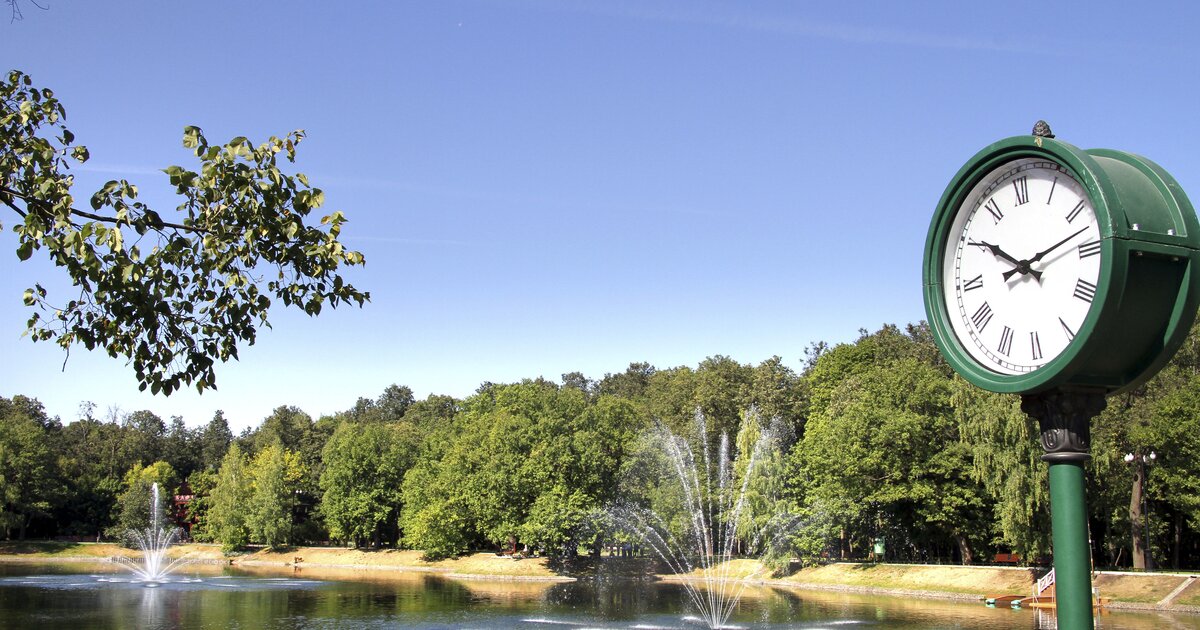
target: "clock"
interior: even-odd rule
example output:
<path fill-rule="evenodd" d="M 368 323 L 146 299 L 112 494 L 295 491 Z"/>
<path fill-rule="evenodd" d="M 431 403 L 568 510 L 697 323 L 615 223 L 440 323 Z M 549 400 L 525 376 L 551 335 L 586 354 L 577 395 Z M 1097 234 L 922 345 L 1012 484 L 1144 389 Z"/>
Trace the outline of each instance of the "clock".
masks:
<path fill-rule="evenodd" d="M 1047 134 L 1009 138 L 985 148 L 965 164 L 947 188 L 936 209 L 927 238 L 924 265 L 926 310 L 935 341 L 953 367 L 969 381 L 993 391 L 1028 394 L 1068 385 L 1115 391 L 1136 385 L 1166 363 L 1186 335 L 1194 318 L 1200 294 L 1200 225 L 1186 196 L 1167 172 L 1145 158 L 1118 151 L 1080 149 L 1051 137 Z"/>
<path fill-rule="evenodd" d="M 1103 247 L 1096 213 L 1082 184 L 1062 164 L 1043 158 L 1017 158 L 984 174 L 968 193 L 955 216 L 948 235 L 942 270 L 949 324 L 969 355 L 979 364 L 1004 375 L 1033 372 L 1064 352 L 1081 328 L 1096 298 Z"/>

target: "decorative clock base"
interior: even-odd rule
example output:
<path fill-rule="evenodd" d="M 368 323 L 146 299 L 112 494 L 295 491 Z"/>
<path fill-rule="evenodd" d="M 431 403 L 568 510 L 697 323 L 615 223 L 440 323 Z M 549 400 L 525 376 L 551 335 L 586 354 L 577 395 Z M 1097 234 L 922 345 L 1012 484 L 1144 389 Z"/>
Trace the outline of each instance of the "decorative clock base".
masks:
<path fill-rule="evenodd" d="M 1106 398 L 1101 390 L 1052 390 L 1022 397 L 1022 410 L 1040 422 L 1042 447 L 1046 452 L 1041 458 L 1049 463 L 1054 568 L 1057 578 L 1056 598 L 1059 627 L 1068 630 L 1093 628 L 1094 620 L 1092 607 L 1090 546 L 1087 523 L 1085 472 L 1083 466 L 1089 457 L 1090 420 L 1106 407 Z"/>
<path fill-rule="evenodd" d="M 1041 432 L 1041 443 L 1045 453 L 1041 459 L 1052 464 L 1058 462 L 1083 462 L 1090 458 L 1090 420 L 1106 408 L 1107 400 L 1103 390 L 1056 390 L 1022 396 L 1022 411 L 1039 421 Z"/>

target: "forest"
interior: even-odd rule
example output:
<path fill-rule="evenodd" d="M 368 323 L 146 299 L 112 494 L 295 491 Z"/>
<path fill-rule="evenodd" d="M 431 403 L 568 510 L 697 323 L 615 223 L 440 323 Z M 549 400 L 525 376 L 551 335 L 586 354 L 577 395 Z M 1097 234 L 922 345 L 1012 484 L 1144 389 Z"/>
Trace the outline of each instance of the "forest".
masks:
<path fill-rule="evenodd" d="M 671 502 L 660 477 L 642 466 L 651 428 L 662 425 L 695 442 L 727 434 L 736 451 L 768 427 L 777 447 L 763 460 L 747 518 L 765 524 L 774 513 L 796 515 L 785 537 L 784 555 L 809 563 L 839 559 L 988 564 L 999 554 L 1018 554 L 1021 563 L 1043 562 L 1050 555 L 1049 496 L 1036 423 L 1020 412 L 1019 397 L 986 393 L 957 378 L 934 346 L 926 323 L 864 331 L 854 343 L 810 345 L 799 373 L 777 356 L 753 365 L 714 355 L 694 367 L 659 368 L 642 362 L 595 380 L 577 372 L 504 384 L 485 382 L 464 400 L 436 394 L 417 401 L 409 387 L 393 385 L 337 414 L 313 418 L 297 407 L 282 404 L 256 426 L 234 436 L 223 412 L 192 428 L 180 416 L 165 420 L 148 409 L 97 416 L 97 405 L 85 402 L 74 420 L 48 417 L 39 401 L 19 395 L 0 399 L 0 534 L 9 539 L 119 539 L 129 527 L 145 527 L 150 483 L 193 497 L 180 517 L 195 541 L 220 543 L 228 551 L 255 545 L 333 544 L 422 550 L 431 558 L 524 544 L 552 555 L 596 553 L 616 536 L 597 515 L 616 501 L 653 506 Z M 1143 545 L 1150 547 L 1152 567 L 1196 569 L 1200 556 L 1200 334 L 1195 329 L 1168 368 L 1136 390 L 1112 396 L 1092 426 L 1092 458 L 1087 466 L 1089 518 L 1095 566 L 1144 568 Z M 695 414 L 706 417 L 707 435 L 696 434 Z"/>

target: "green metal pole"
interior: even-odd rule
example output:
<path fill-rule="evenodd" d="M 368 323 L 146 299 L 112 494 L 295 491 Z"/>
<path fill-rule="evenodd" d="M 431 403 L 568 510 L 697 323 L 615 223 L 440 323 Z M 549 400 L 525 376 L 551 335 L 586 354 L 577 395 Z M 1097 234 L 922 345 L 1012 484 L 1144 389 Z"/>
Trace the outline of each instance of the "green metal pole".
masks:
<path fill-rule="evenodd" d="M 1053 550 L 1056 579 L 1056 603 L 1057 627 L 1063 630 L 1093 630 L 1094 624 L 1091 591 L 1090 541 L 1088 535 L 1084 465 L 1090 457 L 1090 420 L 1105 408 L 1106 399 L 1104 390 L 1074 389 L 1058 389 L 1040 393 L 1022 395 L 1022 410 L 1038 420 L 1041 431 L 1041 443 L 1045 452 L 1041 459 L 1049 464 Z"/>
<path fill-rule="evenodd" d="M 1094 626 L 1091 587 L 1090 547 L 1088 535 L 1084 469 L 1079 462 L 1051 462 L 1049 468 L 1049 480 L 1051 499 L 1053 554 L 1056 577 L 1056 600 L 1058 627 L 1063 630 L 1091 630 Z"/>

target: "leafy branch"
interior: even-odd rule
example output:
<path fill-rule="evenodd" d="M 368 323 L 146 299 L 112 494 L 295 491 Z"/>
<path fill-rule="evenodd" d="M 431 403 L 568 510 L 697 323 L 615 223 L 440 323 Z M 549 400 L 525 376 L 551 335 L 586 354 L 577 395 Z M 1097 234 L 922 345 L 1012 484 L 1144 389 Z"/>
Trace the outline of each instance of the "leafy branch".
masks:
<path fill-rule="evenodd" d="M 14 69 L 0 87 L 0 204 L 16 212 L 17 256 L 22 262 L 41 250 L 80 287 L 79 297 L 57 306 L 50 304 L 47 290 L 38 283 L 24 293 L 25 304 L 34 308 L 25 332 L 35 341 L 54 341 L 65 349 L 76 343 L 129 360 L 143 389 L 169 394 L 184 384 L 194 384 L 199 391 L 215 386 L 214 361 L 237 358 L 240 343 L 254 344 L 258 327 L 269 326 L 268 314 L 273 299 L 316 316 L 327 302 L 333 308 L 346 301 L 362 306 L 370 296 L 342 279 L 339 268 L 365 264 L 363 254 L 345 248 L 338 239 L 346 217 L 335 211 L 311 225 L 309 215 L 324 203 L 324 194 L 301 173 L 290 174 L 280 168 L 280 155 L 292 164 L 305 134 L 301 129 L 257 145 L 240 136 L 223 145 L 211 145 L 197 126 L 185 127 L 182 144 L 200 161 L 195 171 L 176 165 L 162 169 L 182 201 L 176 208 L 178 220 L 166 220 L 138 199 L 138 187 L 125 180 L 111 180 L 90 196 L 90 211 L 76 207 L 70 165 L 88 161 L 89 153 L 65 126 L 65 110 L 50 90 L 34 88 L 28 76 Z"/>

